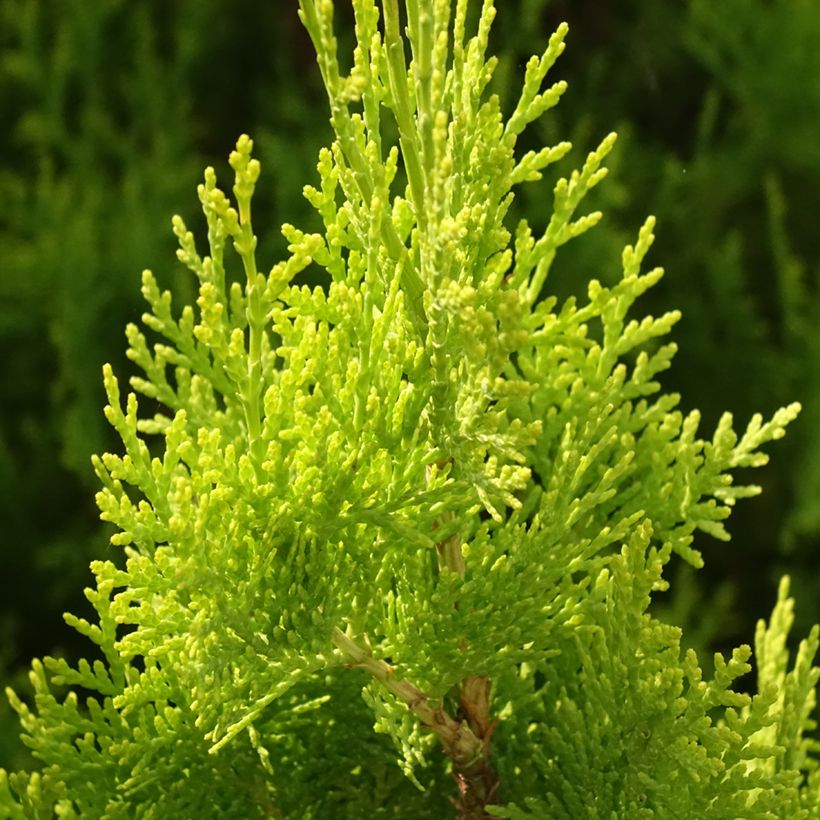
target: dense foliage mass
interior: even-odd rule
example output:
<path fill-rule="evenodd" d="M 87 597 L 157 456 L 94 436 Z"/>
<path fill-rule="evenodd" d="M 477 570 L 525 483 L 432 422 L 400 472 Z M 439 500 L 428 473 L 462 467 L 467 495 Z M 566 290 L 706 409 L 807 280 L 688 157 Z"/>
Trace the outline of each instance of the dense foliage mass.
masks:
<path fill-rule="evenodd" d="M 735 691 L 735 680 L 751 670 L 749 646 L 715 658 L 715 674 L 704 679 L 696 653 L 681 650 L 681 633 L 648 611 L 673 555 L 699 567 L 696 531 L 720 538 L 734 502 L 758 489 L 732 483 L 734 470 L 766 464 L 759 447 L 781 436 L 800 408 L 792 404 L 736 433 L 726 413 L 709 439 L 698 438 L 700 415 L 678 411 L 679 396 L 661 393 L 657 378 L 677 349 L 664 339 L 681 314 L 628 318 L 634 304 L 663 274 L 642 265 L 654 238 L 651 217 L 623 252 L 619 275 L 589 280 L 584 298 L 553 296 L 547 279 L 560 248 L 597 224 L 601 212 L 578 213 L 585 196 L 603 180 L 614 134 L 553 187 L 553 203 L 541 228 L 511 221 L 512 192 L 570 154 L 570 143 L 522 149 L 523 131 L 559 102 L 567 83 L 543 81 L 564 47 L 565 25 L 526 66 L 523 87 L 505 118 L 499 97 L 488 91 L 498 61 L 486 54 L 495 5 L 407 0 L 402 19 L 397 0 L 355 0 L 356 41 L 349 73 L 340 69 L 331 0 L 300 0 L 301 16 L 318 55 L 336 139 L 319 154 L 318 183 L 303 190 L 322 227 L 316 231 L 283 225 L 288 254 L 262 273 L 250 209 L 260 170 L 249 137 L 240 138 L 229 160 L 236 180 L 230 200 L 209 167 L 198 193 L 208 230 L 205 256 L 181 217 L 174 220 L 180 259 L 197 278 L 198 298 L 178 311 L 149 271 L 143 275 L 147 335 L 128 324 L 129 357 L 143 372 L 124 399 L 111 367 L 105 368 L 106 414 L 126 451 L 95 458 L 99 507 L 127 561 L 94 561 L 93 620 L 70 616 L 68 621 L 100 647 L 97 661 L 34 663 L 34 707 L 11 695 L 39 769 L 0 776 L 0 808 L 11 817 L 442 817 L 609 817 L 820 817 L 820 787 L 808 738 L 818 676 L 816 627 L 790 664 L 786 644 L 793 608 L 784 579 L 772 618 L 756 633 L 757 688 L 752 696 Z"/>
<path fill-rule="evenodd" d="M 183 304 L 196 296 L 184 269 L 167 266 L 174 239 L 165 226 L 175 209 L 198 231 L 191 185 L 208 163 L 220 168 L 238 133 L 252 133 L 269 170 L 253 201 L 261 225 L 290 221 L 317 231 L 317 216 L 298 193 L 318 150 L 330 137 L 319 73 L 295 3 L 270 4 L 261 0 L 179 0 L 174 7 L 152 0 L 87 3 L 82 0 L 1 0 L 0 13 L 0 240 L 0 348 L 9 353 L 0 360 L 0 548 L 6 569 L 0 581 L 0 678 L 22 682 L 31 656 L 49 653 L 76 659 L 85 651 L 81 636 L 59 622 L 61 611 L 89 611 L 81 594 L 92 558 L 112 557 L 92 499 L 90 454 L 117 447 L 114 432 L 104 424 L 99 370 L 109 360 L 120 375 L 132 372 L 118 341 L 123 325 L 140 314 L 140 297 L 133 278 L 139 265 L 161 268 L 163 285 Z M 796 631 L 803 635 L 820 616 L 817 420 L 820 409 L 817 271 L 820 238 L 814 226 L 820 188 L 820 93 L 803 78 L 817 76 L 820 34 L 817 0 L 740 0 L 652 5 L 634 0 L 507 0 L 490 36 L 499 60 L 489 90 L 499 93 L 505 115 L 511 114 L 525 61 L 562 19 L 570 20 L 573 46 L 556 69 L 572 81 L 573 93 L 520 136 L 521 150 L 572 138 L 568 163 L 581 164 L 586 148 L 616 123 L 621 137 L 607 160 L 617 173 L 587 199 L 607 217 L 584 241 L 565 246 L 552 268 L 551 291 L 560 297 L 584 294 L 586 271 L 612 286 L 619 275 L 613 261 L 648 212 L 663 226 L 654 249 L 671 272 L 641 299 L 647 313 L 678 306 L 684 314 L 674 333 L 680 349 L 662 383 L 701 411 L 708 430 L 728 406 L 742 419 L 799 398 L 804 409 L 773 461 L 755 475 L 766 493 L 732 515 L 733 540 L 711 550 L 704 570 L 670 566 L 673 587 L 652 609 L 685 629 L 685 644 L 698 648 L 707 667 L 709 653 L 750 639 L 749 624 L 762 616 L 782 573 L 789 572 L 797 599 Z M 9 706 L 0 699 L 0 766 L 27 766 Z M 544 202 L 538 185 L 519 188 L 509 216 L 543 226 Z M 288 243 L 276 230 L 260 232 L 260 258 L 280 258 Z M 346 54 L 353 37 L 352 6 L 337 7 L 335 26 Z M 695 546 L 708 549 L 709 537 L 695 534 Z"/>

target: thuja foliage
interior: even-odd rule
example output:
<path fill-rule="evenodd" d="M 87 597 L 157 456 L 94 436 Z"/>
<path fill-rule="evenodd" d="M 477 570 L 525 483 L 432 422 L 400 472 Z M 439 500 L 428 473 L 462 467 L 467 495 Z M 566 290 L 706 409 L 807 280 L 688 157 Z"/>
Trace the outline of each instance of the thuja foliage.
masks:
<path fill-rule="evenodd" d="M 629 319 L 634 303 L 663 273 L 642 268 L 654 234 L 650 218 L 622 254 L 622 276 L 612 288 L 590 279 L 587 298 L 557 303 L 546 283 L 557 249 L 595 225 L 601 213 L 578 213 L 584 196 L 603 179 L 614 135 L 607 136 L 581 167 L 556 183 L 544 227 L 505 224 L 514 191 L 568 153 L 568 142 L 522 154 L 515 146 L 525 127 L 557 103 L 567 84 L 544 79 L 564 47 L 565 25 L 527 65 L 520 98 L 505 122 L 497 98 L 485 93 L 496 62 L 487 52 L 494 2 L 419 1 L 355 0 L 356 45 L 349 73 L 339 66 L 331 0 L 300 0 L 301 16 L 317 50 L 336 139 L 318 158 L 319 183 L 303 190 L 324 226 L 318 234 L 283 225 L 290 255 L 261 272 L 250 206 L 261 168 L 245 135 L 229 158 L 235 177 L 231 200 L 208 168 L 198 193 L 207 223 L 207 255 L 180 218 L 173 220 L 181 259 L 199 280 L 199 298 L 178 311 L 149 271 L 142 276 L 151 341 L 135 325 L 128 326 L 129 357 L 144 371 L 124 398 L 111 368 L 105 368 L 106 413 L 126 452 L 93 459 L 103 488 L 96 499 L 126 560 L 94 562 L 93 622 L 69 614 L 66 619 L 98 646 L 101 657 L 74 665 L 52 657 L 33 664 L 34 705 L 9 693 L 40 770 L 0 774 L 0 809 L 7 817 L 566 818 L 820 818 L 820 782 L 807 733 L 815 701 L 817 628 L 790 659 L 786 646 L 793 608 L 784 579 L 771 620 L 756 628 L 756 694 L 738 692 L 736 680 L 751 670 L 749 646 L 715 658 L 715 677 L 704 681 L 695 652 L 682 652 L 680 630 L 653 617 L 649 606 L 672 559 L 702 564 L 692 539 L 698 529 L 722 540 L 733 503 L 759 488 L 733 484 L 733 471 L 766 463 L 760 446 L 779 437 L 800 408 L 792 405 L 736 434 L 726 413 L 711 438 L 698 438 L 699 413 L 682 413 L 655 380 L 676 352 L 664 339 L 680 314 Z M 300 276 L 325 273 L 326 286 L 299 285 Z"/>

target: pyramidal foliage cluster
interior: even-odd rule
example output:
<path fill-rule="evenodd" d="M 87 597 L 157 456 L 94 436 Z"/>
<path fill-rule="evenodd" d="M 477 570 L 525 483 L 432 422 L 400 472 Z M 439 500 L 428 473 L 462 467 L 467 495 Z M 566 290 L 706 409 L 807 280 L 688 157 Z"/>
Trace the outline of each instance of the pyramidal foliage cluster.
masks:
<path fill-rule="evenodd" d="M 93 620 L 66 618 L 99 647 L 94 659 L 74 665 L 51 657 L 32 665 L 33 699 L 9 694 L 39 769 L 0 775 L 0 815 L 10 818 L 482 818 L 820 818 L 820 784 L 808 732 L 815 703 L 817 628 L 790 659 L 785 645 L 793 611 L 785 579 L 769 624 L 759 623 L 755 637 L 756 695 L 740 694 L 734 681 L 752 670 L 748 645 L 715 659 L 715 675 L 705 681 L 694 653 L 681 651 L 681 631 L 656 619 L 648 609 L 673 555 L 698 566 L 695 531 L 726 539 L 723 523 L 735 501 L 759 490 L 733 484 L 732 471 L 766 463 L 759 447 L 781 435 L 800 409 L 794 404 L 735 433 L 728 413 L 710 438 L 698 438 L 699 413 L 683 414 L 655 380 L 676 351 L 665 338 L 679 314 L 630 319 L 636 299 L 663 275 L 642 268 L 654 234 L 650 218 L 622 254 L 622 275 L 612 288 L 590 280 L 587 298 L 556 303 L 546 284 L 557 249 L 595 225 L 601 213 L 579 213 L 585 194 L 604 178 L 612 134 L 545 197 L 545 228 L 508 224 L 513 191 L 568 153 L 568 142 L 526 153 L 516 148 L 521 131 L 557 103 L 567 84 L 544 79 L 564 47 L 565 25 L 527 65 L 520 98 L 507 121 L 487 89 L 496 61 L 487 55 L 494 1 L 354 0 L 356 44 L 348 74 L 339 67 L 331 0 L 300 0 L 301 17 L 316 47 L 336 141 L 319 155 L 317 184 L 303 190 L 324 225 L 318 234 L 283 225 L 290 255 L 260 271 L 250 205 L 261 168 L 245 135 L 229 158 L 236 178 L 230 198 L 209 168 L 198 193 L 207 222 L 207 255 L 179 217 L 173 221 L 182 259 L 200 283 L 196 304 L 177 309 L 149 271 L 143 275 L 147 331 L 128 326 L 129 356 L 144 373 L 125 397 L 111 368 L 105 368 L 106 416 L 123 440 L 124 453 L 93 460 L 103 488 L 96 499 L 125 560 L 94 562 Z M 326 275 L 324 286 L 299 285 L 302 273 Z"/>

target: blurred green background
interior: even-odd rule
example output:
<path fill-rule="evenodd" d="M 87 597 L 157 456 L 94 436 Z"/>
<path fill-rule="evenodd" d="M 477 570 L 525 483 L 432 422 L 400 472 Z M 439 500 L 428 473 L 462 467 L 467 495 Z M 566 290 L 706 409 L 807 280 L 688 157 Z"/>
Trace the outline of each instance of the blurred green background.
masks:
<path fill-rule="evenodd" d="M 316 153 L 330 138 L 325 101 L 309 40 L 298 22 L 296 0 L 176 0 L 0 0 L 0 560 L 0 680 L 20 686 L 32 655 L 79 655 L 88 647 L 61 622 L 62 611 L 88 612 L 81 590 L 89 582 L 88 561 L 117 556 L 97 518 L 90 454 L 119 447 L 102 417 L 101 364 L 109 360 L 121 375 L 133 372 L 124 355 L 124 325 L 140 316 L 139 271 L 149 266 L 178 299 L 192 299 L 192 283 L 175 259 L 170 217 L 180 212 L 193 229 L 200 227 L 195 188 L 209 163 L 228 185 L 227 156 L 240 132 L 252 134 L 264 169 L 254 210 L 264 266 L 284 251 L 280 222 L 317 227 L 300 189 L 315 178 Z M 605 222 L 559 256 L 549 283 L 558 294 L 583 293 L 590 276 L 611 282 L 619 273 L 620 252 L 650 212 L 658 217 L 658 239 L 649 262 L 665 266 L 668 275 L 640 305 L 649 314 L 677 307 L 685 313 L 673 336 L 681 348 L 664 388 L 683 392 L 682 409 L 701 408 L 705 438 L 726 408 L 743 427 L 751 415 L 799 399 L 805 408 L 784 441 L 770 448 L 772 463 L 749 477 L 764 486 L 763 496 L 741 504 L 728 525 L 734 539 L 727 544 L 701 539 L 707 567 L 696 574 L 674 563 L 675 591 L 657 604 L 687 629 L 687 643 L 709 652 L 752 640 L 755 620 L 771 611 L 780 574 L 790 572 L 797 601 L 797 636 L 820 618 L 820 224 L 820 0 L 677 0 L 667 3 L 603 0 L 500 0 L 492 47 L 500 57 L 494 88 L 510 111 L 526 62 L 562 19 L 571 23 L 567 51 L 550 76 L 571 83 L 563 102 L 525 135 L 533 147 L 571 138 L 576 165 L 613 128 L 621 134 L 607 179 L 588 206 L 605 210 Z M 546 225 L 552 193 L 548 182 L 520 192 L 513 217 L 527 216 L 535 228 Z M 0 766 L 13 767 L 25 761 L 10 709 L 0 700 Z M 348 0 L 337 0 L 342 47 L 352 42 Z"/>

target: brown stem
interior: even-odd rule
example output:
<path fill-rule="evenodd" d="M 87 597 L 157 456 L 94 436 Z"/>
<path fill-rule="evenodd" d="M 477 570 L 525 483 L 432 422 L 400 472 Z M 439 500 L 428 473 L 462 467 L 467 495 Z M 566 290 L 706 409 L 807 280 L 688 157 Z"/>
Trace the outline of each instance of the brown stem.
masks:
<path fill-rule="evenodd" d="M 497 723 L 490 720 L 489 711 L 490 679 L 483 676 L 468 676 L 461 682 L 459 698 L 460 702 L 458 716 L 469 728 L 475 737 L 481 741 L 481 753 L 472 760 L 463 762 L 453 759 L 453 776 L 459 789 L 459 797 L 456 803 L 458 820 L 477 820 L 490 817 L 484 809 L 491 802 L 498 785 L 498 779 L 490 761 L 490 738 Z"/>
<path fill-rule="evenodd" d="M 333 636 L 334 643 L 350 661 L 350 666 L 364 669 L 407 705 L 423 725 L 438 737 L 446 754 L 452 760 L 453 776 L 458 788 L 459 796 L 453 802 L 457 809 L 457 820 L 477 820 L 491 817 L 484 811 L 497 789 L 498 781 L 490 762 L 489 741 L 496 724 L 489 719 L 490 680 L 482 676 L 468 676 L 461 683 L 459 689 L 459 708 L 455 718 L 448 714 L 443 705 L 429 698 L 409 681 L 397 677 L 391 665 L 372 656 L 369 647 L 366 649 L 337 628 Z"/>
<path fill-rule="evenodd" d="M 489 678 L 482 676 L 466 676 L 459 685 L 459 705 L 457 717 L 460 724 L 467 727 L 479 745 L 469 750 L 469 756 L 463 757 L 458 754 L 459 749 L 443 746 L 453 762 L 453 776 L 458 788 L 459 798 L 452 801 L 456 807 L 458 820 L 482 820 L 490 817 L 484 809 L 491 801 L 498 786 L 498 779 L 490 761 L 490 739 L 496 723 L 489 718 L 489 699 L 491 684 Z M 459 533 L 454 534 L 436 544 L 440 565 L 464 578 L 466 573 Z M 436 462 L 436 467 L 441 470 L 452 464 L 452 458 L 444 458 Z M 452 517 L 452 513 L 448 513 L 442 521 Z M 458 600 L 453 606 L 458 609 Z"/>
<path fill-rule="evenodd" d="M 485 808 L 491 802 L 498 787 L 498 778 L 490 762 L 490 739 L 496 725 L 489 715 L 491 681 L 486 676 L 468 675 L 458 685 L 459 706 L 455 718 L 448 713 L 441 702 L 430 698 L 409 681 L 397 677 L 394 667 L 384 661 L 373 657 L 369 642 L 365 636 L 366 649 L 338 628 L 333 633 L 333 643 L 348 660 L 350 667 L 362 668 L 405 704 L 416 716 L 421 724 L 437 735 L 445 753 L 452 760 L 452 775 L 458 789 L 458 798 L 450 798 L 457 811 L 457 820 L 490 820 Z M 465 568 L 459 535 L 456 533 L 436 544 L 440 566 L 465 577 Z M 444 469 L 451 460 L 443 459 L 436 463 L 437 469 Z"/>

